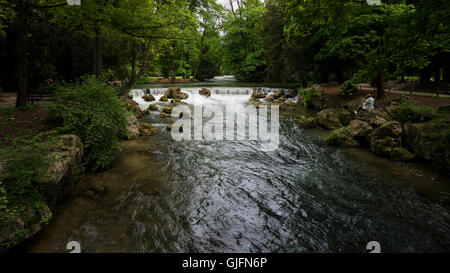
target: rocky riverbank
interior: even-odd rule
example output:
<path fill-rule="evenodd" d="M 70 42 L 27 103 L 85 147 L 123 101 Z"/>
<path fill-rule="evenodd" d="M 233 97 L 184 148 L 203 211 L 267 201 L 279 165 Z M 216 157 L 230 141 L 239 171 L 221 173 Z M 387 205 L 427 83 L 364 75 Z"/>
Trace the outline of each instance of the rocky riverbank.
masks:
<path fill-rule="evenodd" d="M 321 86 L 314 86 L 302 93 L 294 105 L 291 99 L 294 95 L 290 93 L 286 93 L 282 90 L 269 94 L 255 90 L 250 98 L 250 102 L 258 107 L 262 104 L 274 103 L 279 105 L 282 112 L 288 111 L 292 113 L 299 126 L 305 129 L 321 128 L 331 131 L 326 141 L 331 145 L 346 147 L 367 147 L 376 155 L 396 161 L 421 161 L 442 174 L 450 175 L 450 118 L 449 105 L 435 109 L 430 109 L 430 113 L 417 113 L 425 116 L 419 121 L 404 116 L 404 105 L 415 105 L 409 96 L 403 96 L 392 101 L 388 106 L 369 111 L 362 110 L 358 111 L 365 101 L 363 95 L 337 99 L 326 96 Z M 423 111 L 419 106 L 418 110 L 411 111 Z"/>

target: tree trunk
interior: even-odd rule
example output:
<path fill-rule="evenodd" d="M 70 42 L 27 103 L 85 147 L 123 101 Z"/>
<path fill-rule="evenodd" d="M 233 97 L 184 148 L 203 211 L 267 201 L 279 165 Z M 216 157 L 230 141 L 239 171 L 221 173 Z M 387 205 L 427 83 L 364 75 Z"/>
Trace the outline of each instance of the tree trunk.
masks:
<path fill-rule="evenodd" d="M 385 95 L 383 83 L 383 71 L 380 69 L 378 73 L 376 78 L 375 79 L 375 84 L 377 91 L 377 99 L 381 99 L 385 97 Z"/>
<path fill-rule="evenodd" d="M 429 86 L 430 85 L 430 81 L 431 71 L 430 67 L 426 67 L 420 71 L 420 86 L 425 87 Z"/>
<path fill-rule="evenodd" d="M 444 67 L 443 76 L 443 82 L 446 83 L 450 83 L 450 66 L 445 68 Z"/>
<path fill-rule="evenodd" d="M 16 99 L 16 107 L 23 107 L 27 105 L 27 67 L 28 63 L 27 56 L 27 43 L 28 21 L 27 23 L 29 8 L 25 0 L 20 0 L 19 23 L 18 49 L 17 64 L 18 62 L 18 87 Z"/>
<path fill-rule="evenodd" d="M 439 86 L 441 79 L 441 70 L 439 66 L 435 66 L 437 67 L 434 67 L 434 84 L 435 86 Z"/>
<path fill-rule="evenodd" d="M 198 59 L 196 65 L 195 64 L 195 69 L 193 77 L 195 79 L 197 79 L 197 76 L 199 68 L 204 52 L 203 53 L 204 47 L 204 40 L 206 32 L 206 26 L 202 34 L 200 44 L 200 50 Z M 201 80 L 203 80 L 202 78 Z"/>
<path fill-rule="evenodd" d="M 100 30 L 97 26 L 95 29 L 94 48 L 94 72 L 95 76 L 98 80 L 102 78 L 102 49 L 101 36 L 101 32 Z"/>
<path fill-rule="evenodd" d="M 171 82 L 174 83 L 176 79 L 176 69 L 177 71 L 175 61 L 173 61 L 172 64 L 172 69 Z"/>

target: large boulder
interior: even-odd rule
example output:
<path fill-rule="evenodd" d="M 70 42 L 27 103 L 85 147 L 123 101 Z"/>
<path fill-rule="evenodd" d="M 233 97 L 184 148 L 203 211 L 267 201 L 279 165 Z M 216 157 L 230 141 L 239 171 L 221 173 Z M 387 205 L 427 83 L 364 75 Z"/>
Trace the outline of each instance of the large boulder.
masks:
<path fill-rule="evenodd" d="M 128 125 L 127 124 L 130 135 L 129 136 L 130 139 L 134 139 L 138 137 L 140 135 L 139 124 L 138 120 L 137 120 L 136 116 L 132 115 L 130 115 L 127 117 Z"/>
<path fill-rule="evenodd" d="M 257 100 L 266 98 L 267 94 L 268 93 L 257 91 L 258 90 L 253 90 L 253 92 L 251 96 L 252 101 L 253 100 Z"/>
<path fill-rule="evenodd" d="M 332 108 L 328 108 L 319 112 L 316 117 L 317 123 L 321 126 L 328 129 L 332 130 L 343 127 L 342 121 L 346 121 L 347 119 L 347 113 L 350 113 L 344 109 L 337 110 Z"/>
<path fill-rule="evenodd" d="M 390 156 L 391 160 L 396 161 L 404 162 L 405 161 L 411 161 L 411 160 L 415 159 L 415 155 L 410 152 L 407 150 L 406 149 L 397 147 L 393 149 Z"/>
<path fill-rule="evenodd" d="M 80 167 L 84 151 L 84 147 L 80 138 L 75 135 L 62 135 L 59 139 L 53 146 L 48 156 L 51 163 L 48 171 L 49 175 L 48 180 L 43 186 L 50 204 L 52 206 L 59 202 L 64 195 L 64 188 L 69 184 L 77 181 L 72 181 L 78 178 L 81 171 Z"/>
<path fill-rule="evenodd" d="M 157 105 L 155 104 L 150 104 L 147 110 L 150 111 L 157 111 L 158 109 Z"/>
<path fill-rule="evenodd" d="M 332 145 L 341 146 L 354 147 L 359 146 L 359 143 L 355 140 L 347 127 L 344 127 L 337 129 L 332 132 L 327 139 L 327 142 Z"/>
<path fill-rule="evenodd" d="M 414 154 L 422 159 L 438 172 L 448 175 L 450 175 L 450 116 L 444 116 L 428 122 L 417 124 L 406 124 L 406 145 Z"/>
<path fill-rule="evenodd" d="M 210 97 L 211 95 L 211 90 L 206 88 L 202 88 L 199 93 L 201 95 L 206 97 Z"/>
<path fill-rule="evenodd" d="M 189 95 L 187 93 L 183 92 L 182 92 L 180 88 L 171 87 L 167 89 L 164 95 L 164 97 L 168 98 L 169 99 L 180 99 L 180 100 L 184 99 L 188 99 Z"/>
<path fill-rule="evenodd" d="M 167 96 L 163 95 L 160 99 L 161 102 L 167 102 L 168 100 Z"/>
<path fill-rule="evenodd" d="M 303 115 L 300 115 L 294 119 L 301 128 L 308 129 L 312 129 L 317 127 L 317 124 L 316 119 L 311 117 L 309 118 Z"/>
<path fill-rule="evenodd" d="M 376 129 L 368 136 L 368 140 L 372 151 L 376 154 L 384 157 L 391 158 L 391 154 L 395 148 L 401 148 L 402 141 L 401 136 L 402 138 L 402 131 L 401 124 L 396 121 L 391 121 Z"/>
<path fill-rule="evenodd" d="M 72 135 L 63 135 L 54 142 L 50 142 L 50 150 L 47 156 L 49 163 L 45 182 L 41 184 L 42 189 L 46 199 L 44 203 L 41 199 L 38 203 L 35 198 L 27 195 L 21 196 L 20 204 L 16 212 L 6 217 L 5 221 L 0 221 L 0 252 L 17 245 L 41 231 L 52 217 L 52 213 L 51 209 L 60 201 L 67 191 L 68 187 L 78 180 L 83 169 L 81 163 L 84 151 L 84 147 L 79 137 Z"/>
<path fill-rule="evenodd" d="M 265 98 L 265 101 L 268 102 L 272 102 L 284 96 L 285 94 L 284 90 L 276 90 L 273 94 Z"/>
<path fill-rule="evenodd" d="M 154 96 L 150 94 L 147 94 L 142 97 L 144 100 L 144 101 L 149 102 L 155 101 L 155 100 Z"/>
<path fill-rule="evenodd" d="M 370 134 L 373 132 L 373 127 L 367 123 L 363 121 L 359 120 L 354 120 L 350 122 L 350 123 L 347 127 L 349 131 L 350 134 L 354 137 L 361 137 L 365 138 Z"/>
<path fill-rule="evenodd" d="M 360 110 L 356 116 L 357 119 L 364 121 L 369 124 L 375 128 L 382 126 L 393 119 L 388 115 L 388 114 L 381 109 L 374 109 L 376 110 L 371 110 L 367 111 L 367 110 Z"/>
<path fill-rule="evenodd" d="M 170 115 L 172 113 L 173 109 L 173 107 L 166 107 L 163 109 L 163 113 L 169 114 Z"/>
<path fill-rule="evenodd" d="M 345 109 L 353 113 L 356 111 L 357 111 L 363 106 L 365 102 L 365 98 L 363 97 L 359 97 L 357 98 L 352 100 L 346 103 L 344 106 Z"/>

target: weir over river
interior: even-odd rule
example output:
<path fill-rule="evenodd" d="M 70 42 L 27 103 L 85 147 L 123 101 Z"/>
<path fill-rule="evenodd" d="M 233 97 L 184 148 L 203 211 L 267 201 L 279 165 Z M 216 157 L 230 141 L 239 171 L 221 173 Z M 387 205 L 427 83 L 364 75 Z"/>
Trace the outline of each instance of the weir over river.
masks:
<path fill-rule="evenodd" d="M 124 155 L 107 171 L 89 174 L 77 184 L 75 191 L 57 210 L 51 224 L 26 250 L 33 252 L 68 252 L 66 246 L 69 241 L 79 241 L 82 252 L 367 252 L 366 246 L 369 241 L 379 241 L 383 252 L 448 252 L 450 248 L 450 191 L 448 179 L 419 164 L 409 163 L 396 163 L 377 157 L 362 149 L 340 149 L 327 146 L 321 137 L 324 131 L 300 129 L 292 118 L 285 116 L 280 120 L 280 144 L 278 150 L 267 152 L 261 150 L 258 141 L 174 141 L 165 127 L 174 120 L 161 119 L 155 111 L 142 120 L 159 128 L 158 134 L 123 143 Z M 249 87 L 214 87 L 211 98 L 201 97 L 198 93 L 200 86 L 181 88 L 190 95 L 187 104 L 231 104 L 237 107 L 245 107 L 253 89 Z M 139 97 L 146 91 L 139 89 L 131 92 L 143 110 L 149 105 Z M 87 198 L 85 191 L 105 186 L 106 191 Z M 158 99 L 166 88 L 151 88 L 150 92 Z M 164 104 L 157 102 L 161 110 Z"/>

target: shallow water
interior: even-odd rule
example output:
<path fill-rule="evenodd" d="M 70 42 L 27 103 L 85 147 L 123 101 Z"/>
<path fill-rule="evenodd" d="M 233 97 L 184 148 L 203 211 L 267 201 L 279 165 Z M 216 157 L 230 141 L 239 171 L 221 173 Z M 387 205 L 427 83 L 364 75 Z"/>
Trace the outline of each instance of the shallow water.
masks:
<path fill-rule="evenodd" d="M 383 252 L 448 252 L 450 248 L 450 189 L 448 179 L 419 164 L 395 163 L 375 156 L 363 149 L 343 150 L 327 146 L 320 136 L 327 132 L 319 130 L 301 130 L 291 118 L 285 117 L 281 121 L 279 150 L 263 153 L 257 141 L 174 141 L 165 129 L 168 120 L 162 120 L 156 112 L 143 118 L 159 128 L 157 135 L 123 143 L 124 155 L 107 171 L 88 175 L 77 184 L 74 194 L 58 208 L 50 225 L 29 247 L 28 252 L 68 252 L 65 245 L 72 240 L 80 242 L 82 252 L 364 252 L 368 241 L 379 241 Z M 198 88 L 182 90 L 190 93 L 189 104 L 229 104 L 246 106 L 250 94 L 245 88 L 234 94 L 221 94 L 215 89 L 210 99 L 197 96 Z M 84 193 L 86 189 L 96 188 L 101 185 L 107 186 L 107 193 L 88 198 Z M 156 98 L 162 95 L 158 88 L 152 91 Z M 137 98 L 142 108 L 147 108 L 148 104 Z"/>

